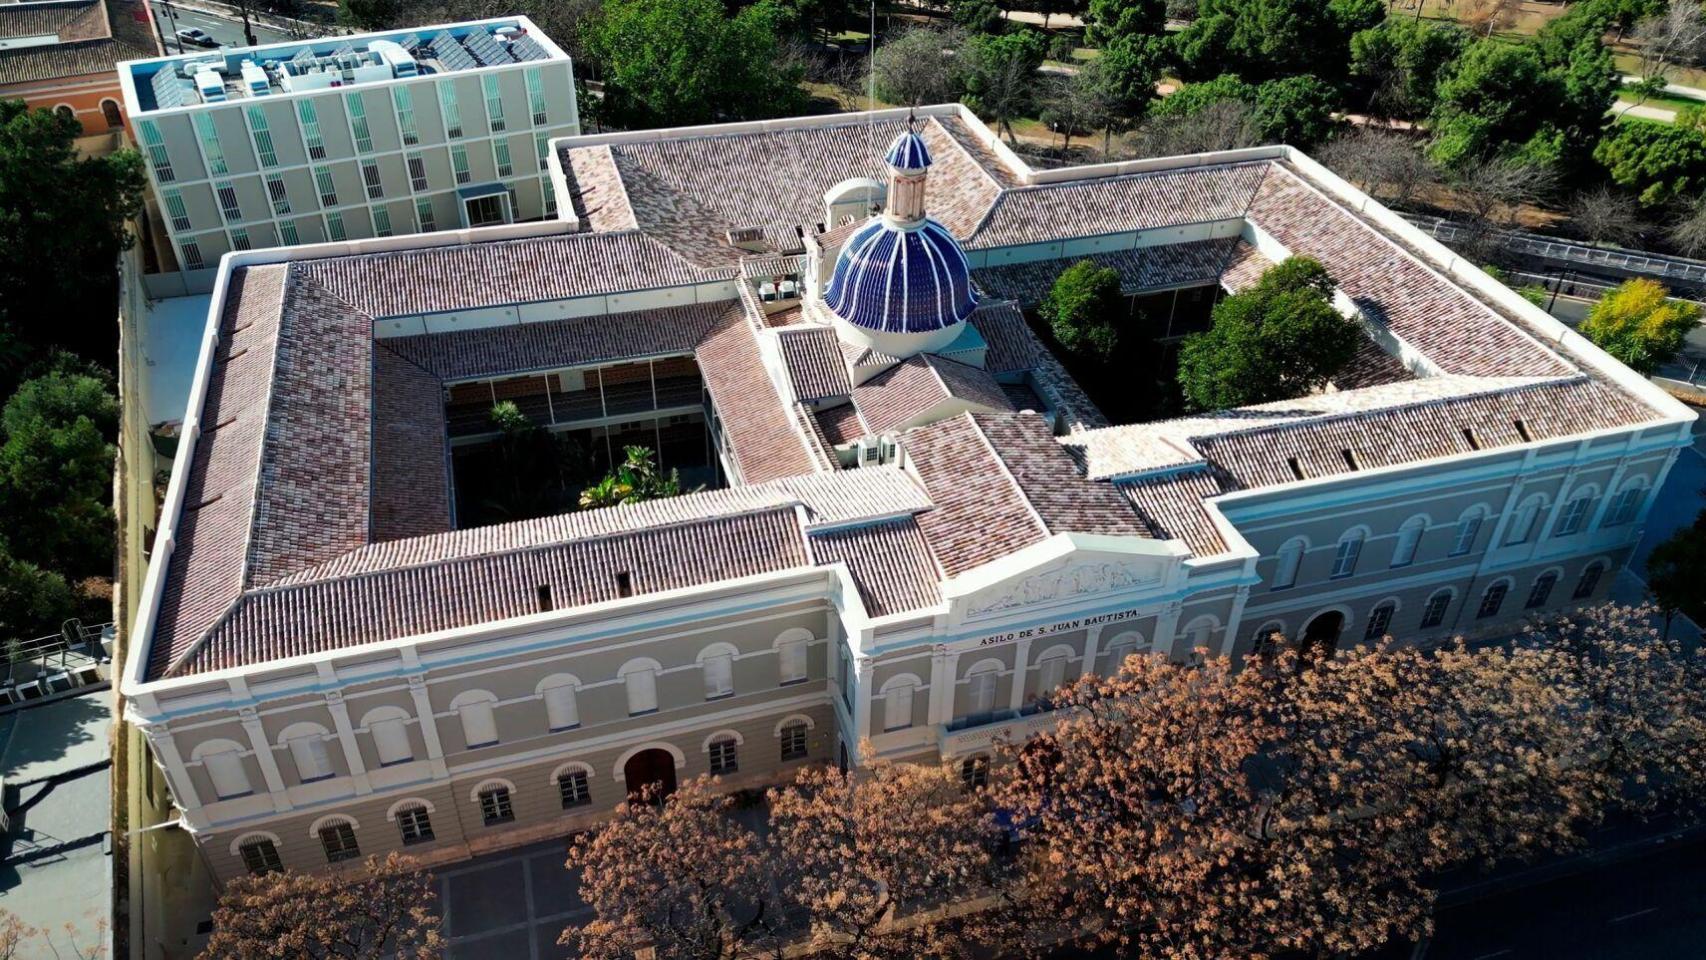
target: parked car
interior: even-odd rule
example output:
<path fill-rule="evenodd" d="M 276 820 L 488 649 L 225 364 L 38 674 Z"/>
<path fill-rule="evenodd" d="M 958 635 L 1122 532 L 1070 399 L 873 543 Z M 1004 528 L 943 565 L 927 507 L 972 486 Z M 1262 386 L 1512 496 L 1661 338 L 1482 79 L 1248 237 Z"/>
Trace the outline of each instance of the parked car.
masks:
<path fill-rule="evenodd" d="M 219 42 L 203 30 L 196 28 L 188 28 L 177 31 L 176 36 L 180 42 L 191 45 L 210 48 L 220 46 Z"/>

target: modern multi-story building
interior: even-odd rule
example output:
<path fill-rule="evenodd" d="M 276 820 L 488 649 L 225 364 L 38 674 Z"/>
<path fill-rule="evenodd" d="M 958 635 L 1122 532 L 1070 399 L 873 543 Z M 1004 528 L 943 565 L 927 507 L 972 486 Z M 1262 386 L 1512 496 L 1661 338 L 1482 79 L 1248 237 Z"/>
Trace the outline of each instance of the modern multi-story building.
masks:
<path fill-rule="evenodd" d="M 1283 148 L 1035 171 L 958 106 L 899 112 L 569 138 L 555 144 L 550 169 L 571 234 L 478 242 L 439 236 L 241 252 L 224 263 L 123 684 L 127 705 L 212 872 L 222 878 L 285 865 L 309 870 L 399 848 L 436 862 L 575 830 L 642 785 L 710 772 L 732 787 L 763 785 L 808 762 L 856 763 L 862 741 L 882 757 L 954 762 L 975 779 L 994 738 L 1046 725 L 1049 690 L 1136 652 L 1244 654 L 1280 633 L 1323 648 L 1389 634 L 1419 642 L 1510 629 L 1525 617 L 1604 598 L 1691 427 L 1688 409 L 1297 151 Z M 1121 396 L 1089 393 L 1050 352 L 1022 311 L 1080 257 L 1115 267 L 1160 336 L 1291 254 L 1319 258 L 1366 335 L 1357 359 L 1319 395 L 1180 419 L 1105 416 Z M 493 445 L 487 412 L 502 399 L 605 464 L 640 443 L 711 488 L 644 504 L 501 521 L 487 499 L 513 463 Z M 520 490 L 552 483 L 553 464 Z"/>
<path fill-rule="evenodd" d="M 79 120 L 83 130 L 78 147 L 92 153 L 106 153 L 122 144 L 126 120 L 116 66 L 122 61 L 161 53 L 146 0 L 28 0 L 15 3 L 0 3 L 0 98 L 22 100 L 32 108 L 52 110 Z"/>
<path fill-rule="evenodd" d="M 554 215 L 554 197 L 545 173 L 547 143 L 580 130 L 570 58 L 524 17 L 514 17 L 390 32 L 188 54 L 122 63 L 118 72 L 178 264 L 185 271 L 211 270 L 225 252 L 466 228 L 546 218 Z"/>

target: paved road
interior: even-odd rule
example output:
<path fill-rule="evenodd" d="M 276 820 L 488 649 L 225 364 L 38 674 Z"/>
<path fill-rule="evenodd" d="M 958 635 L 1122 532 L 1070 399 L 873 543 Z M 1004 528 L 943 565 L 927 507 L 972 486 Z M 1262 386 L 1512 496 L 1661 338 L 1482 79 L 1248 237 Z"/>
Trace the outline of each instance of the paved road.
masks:
<path fill-rule="evenodd" d="M 168 55 L 180 52 L 174 34 L 178 29 L 201 28 L 225 47 L 237 47 L 246 46 L 241 22 L 186 9 L 175 3 L 170 5 L 169 15 L 167 5 L 157 0 L 151 0 L 155 16 L 165 36 Z M 253 23 L 252 27 L 257 43 L 264 44 L 287 41 L 292 38 L 283 31 Z M 193 53 L 203 49 L 191 46 L 183 48 L 185 53 Z"/>

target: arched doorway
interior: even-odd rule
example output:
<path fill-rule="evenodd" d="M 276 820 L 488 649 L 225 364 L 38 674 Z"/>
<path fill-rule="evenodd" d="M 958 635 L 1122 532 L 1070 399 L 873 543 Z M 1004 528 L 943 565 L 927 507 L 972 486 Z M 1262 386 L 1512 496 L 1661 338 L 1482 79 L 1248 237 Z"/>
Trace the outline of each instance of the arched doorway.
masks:
<path fill-rule="evenodd" d="M 630 798 L 639 796 L 647 786 L 657 784 L 657 790 L 652 799 L 659 802 L 675 790 L 677 783 L 674 757 L 666 750 L 651 748 L 639 752 L 629 759 L 623 768 L 627 792 Z"/>
<path fill-rule="evenodd" d="M 1307 624 L 1301 642 L 1301 651 L 1306 661 L 1315 657 L 1330 657 L 1334 655 L 1344 624 L 1344 613 L 1334 610 L 1329 610 L 1318 615 Z"/>

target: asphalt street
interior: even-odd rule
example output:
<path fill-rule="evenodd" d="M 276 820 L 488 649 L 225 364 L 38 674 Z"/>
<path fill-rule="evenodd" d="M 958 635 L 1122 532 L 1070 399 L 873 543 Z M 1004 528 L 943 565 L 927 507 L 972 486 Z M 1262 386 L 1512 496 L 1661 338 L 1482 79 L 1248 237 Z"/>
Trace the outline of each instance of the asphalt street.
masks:
<path fill-rule="evenodd" d="M 168 54 L 178 54 L 179 46 L 175 35 L 178 30 L 198 28 L 206 32 L 226 48 L 246 46 L 241 22 L 187 9 L 175 3 L 169 5 L 153 0 L 152 9 L 163 33 Z M 257 43 L 264 44 L 287 41 L 291 38 L 286 32 L 251 22 Z M 206 49 L 185 45 L 183 52 L 193 53 Z"/>

